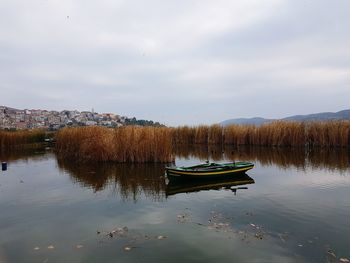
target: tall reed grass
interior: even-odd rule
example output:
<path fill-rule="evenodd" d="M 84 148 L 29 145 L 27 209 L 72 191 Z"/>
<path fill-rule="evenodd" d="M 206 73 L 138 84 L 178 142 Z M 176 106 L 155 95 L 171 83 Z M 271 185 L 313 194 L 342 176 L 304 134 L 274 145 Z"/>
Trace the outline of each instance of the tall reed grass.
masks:
<path fill-rule="evenodd" d="M 173 154 L 180 145 L 201 145 L 205 147 L 207 152 L 214 151 L 212 146 L 218 145 L 223 146 L 251 146 L 314 147 L 350 147 L 350 121 L 319 122 L 303 123 L 278 121 L 260 126 L 246 125 L 233 125 L 225 127 L 217 125 L 207 126 L 203 125 L 195 127 L 184 126 L 175 128 L 129 126 L 112 129 L 101 127 L 89 127 L 67 128 L 60 130 L 56 136 L 57 143 L 56 148 L 59 157 L 81 161 L 120 162 L 142 163 L 149 162 L 171 162 L 174 158 Z"/>
<path fill-rule="evenodd" d="M 25 145 L 39 143 L 44 142 L 44 141 L 46 134 L 45 130 L 37 129 L 33 130 L 9 131 L 0 131 L 0 151 L 5 151 L 10 150 L 16 148 L 22 147 Z"/>
<path fill-rule="evenodd" d="M 181 126 L 176 128 L 172 128 L 172 139 L 174 144 L 215 144 L 223 142 L 223 128 L 219 125 L 213 125 L 209 126 L 203 125 L 198 126 L 194 127 L 185 126 Z"/>
<path fill-rule="evenodd" d="M 60 130 L 56 136 L 56 148 L 59 158 L 70 159 L 81 161 L 95 161 L 106 162 L 111 161 L 124 163 L 127 162 L 135 163 L 156 162 L 169 162 L 173 161 L 172 148 L 171 133 L 170 129 L 162 127 L 148 127 L 126 126 L 121 128 L 112 129 L 101 127 L 89 127 L 67 128 Z"/>
<path fill-rule="evenodd" d="M 307 123 L 295 122 L 278 121 L 259 126 L 249 125 L 233 125 L 222 127 L 217 125 L 209 126 L 203 126 L 191 127 L 185 126 L 172 129 L 173 144 L 203 144 L 207 145 L 214 144 L 221 144 L 238 146 L 243 145 L 276 146 L 309 146 L 332 147 L 350 147 L 350 121 L 311 122 Z"/>

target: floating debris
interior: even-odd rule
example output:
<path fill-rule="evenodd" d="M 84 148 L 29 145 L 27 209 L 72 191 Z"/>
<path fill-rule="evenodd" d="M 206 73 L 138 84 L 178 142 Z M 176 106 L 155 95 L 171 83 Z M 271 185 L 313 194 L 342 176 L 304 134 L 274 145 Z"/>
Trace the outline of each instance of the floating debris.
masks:
<path fill-rule="evenodd" d="M 75 248 L 80 249 L 84 247 L 84 246 L 80 244 L 79 244 L 75 246 L 77 247 Z"/>
<path fill-rule="evenodd" d="M 36 251 L 41 249 L 38 247 L 34 247 L 34 251 L 35 249 Z"/>
<path fill-rule="evenodd" d="M 298 244 L 299 247 L 303 247 L 303 245 L 302 244 Z"/>
<path fill-rule="evenodd" d="M 336 257 L 335 253 L 331 250 L 328 250 L 327 253 L 335 258 L 336 258 Z"/>
<path fill-rule="evenodd" d="M 262 240 L 264 236 L 263 235 L 262 233 L 257 233 L 256 232 L 255 237 Z"/>
<path fill-rule="evenodd" d="M 183 223 L 187 222 L 189 219 L 189 215 L 186 213 L 182 213 L 184 214 L 178 214 L 177 217 L 177 221 Z"/>
<path fill-rule="evenodd" d="M 96 233 L 98 234 L 102 233 L 101 232 L 97 230 Z"/>
<path fill-rule="evenodd" d="M 159 240 L 167 238 L 168 237 L 160 235 L 156 237 L 158 238 L 156 239 L 160 239 Z"/>
<path fill-rule="evenodd" d="M 231 232 L 235 232 L 233 228 L 231 227 L 229 223 L 225 222 L 228 218 L 224 218 L 222 215 L 222 214 L 212 211 L 211 212 L 211 218 L 208 219 L 209 225 L 206 227 L 209 229 L 213 229 L 217 232 L 226 232 L 224 233 Z"/>
<path fill-rule="evenodd" d="M 119 237 L 123 237 L 127 235 L 128 231 L 129 231 L 127 227 L 126 226 L 121 228 L 121 227 L 114 229 L 111 231 L 107 233 L 107 237 L 108 236 L 111 238 L 115 237 L 113 236 Z M 99 232 L 99 230 L 97 234 L 101 233 Z"/>
<path fill-rule="evenodd" d="M 285 237 L 283 234 L 278 234 L 279 237 L 281 241 L 285 243 L 286 242 Z"/>
<path fill-rule="evenodd" d="M 123 249 L 126 251 L 129 251 L 133 248 L 129 246 L 125 246 Z"/>
<path fill-rule="evenodd" d="M 340 258 L 339 261 L 345 263 L 349 263 L 350 261 L 349 259 L 345 258 Z"/>
<path fill-rule="evenodd" d="M 51 245 L 46 248 L 51 250 L 55 248 L 53 247 L 55 246 Z"/>
<path fill-rule="evenodd" d="M 214 223 L 215 228 L 220 229 L 224 228 L 229 227 L 229 224 L 227 223 L 216 223 L 218 224 Z"/>

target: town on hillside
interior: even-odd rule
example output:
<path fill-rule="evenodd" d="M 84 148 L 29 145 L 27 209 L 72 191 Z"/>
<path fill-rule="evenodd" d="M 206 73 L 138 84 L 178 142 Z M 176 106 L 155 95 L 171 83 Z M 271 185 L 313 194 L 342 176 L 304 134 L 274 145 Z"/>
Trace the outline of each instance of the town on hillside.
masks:
<path fill-rule="evenodd" d="M 157 122 L 145 120 L 138 120 L 135 118 L 130 118 L 111 113 L 99 113 L 92 111 L 65 110 L 61 111 L 52 111 L 36 109 L 28 109 L 20 110 L 4 106 L 0 106 L 0 129 L 10 130 L 31 129 L 40 128 L 52 130 L 56 130 L 68 126 L 95 126 L 118 127 L 126 125 L 136 125 L 159 126 L 161 125 Z"/>

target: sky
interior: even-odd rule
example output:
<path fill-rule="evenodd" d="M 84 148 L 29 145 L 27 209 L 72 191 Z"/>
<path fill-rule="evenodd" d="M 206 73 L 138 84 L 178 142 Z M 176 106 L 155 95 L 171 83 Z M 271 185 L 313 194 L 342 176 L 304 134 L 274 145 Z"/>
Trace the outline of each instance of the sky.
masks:
<path fill-rule="evenodd" d="M 350 109 L 350 0 L 179 0 L 175 1 L 161 0 L 138 1 L 132 0 L 0 0 L 0 104 L 20 109 L 77 110 L 94 110 L 98 112 L 110 112 L 131 117 L 158 121 L 167 125 L 192 125 L 217 123 L 230 118 L 251 117 L 279 118 L 291 115 Z"/>

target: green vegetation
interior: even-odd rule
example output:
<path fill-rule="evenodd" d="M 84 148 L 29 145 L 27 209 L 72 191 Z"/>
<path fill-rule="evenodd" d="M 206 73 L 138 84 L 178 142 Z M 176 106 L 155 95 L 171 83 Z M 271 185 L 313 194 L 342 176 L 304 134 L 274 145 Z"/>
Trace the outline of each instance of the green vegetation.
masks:
<path fill-rule="evenodd" d="M 126 118 L 125 121 L 125 125 L 130 125 L 147 126 L 164 127 L 164 125 L 163 125 L 158 122 L 154 122 L 151 120 L 142 120 L 144 119 L 138 120 L 134 117 L 132 118 Z"/>

